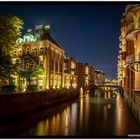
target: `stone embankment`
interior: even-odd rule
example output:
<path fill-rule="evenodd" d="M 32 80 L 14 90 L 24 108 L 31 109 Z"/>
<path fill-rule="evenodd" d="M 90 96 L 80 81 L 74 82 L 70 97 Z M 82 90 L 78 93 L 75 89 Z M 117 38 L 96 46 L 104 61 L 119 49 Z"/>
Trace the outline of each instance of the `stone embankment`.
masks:
<path fill-rule="evenodd" d="M 140 92 L 138 92 L 130 90 L 124 90 L 124 98 L 128 106 L 140 124 Z"/>
<path fill-rule="evenodd" d="M 56 90 L 52 89 L 50 90 L 41 92 L 27 93 L 10 94 L 0 95 L 0 122 L 4 120 L 9 120 L 25 116 L 47 108 L 52 106 L 55 105 L 61 104 L 65 101 L 79 97 L 79 89 L 58 89 Z"/>

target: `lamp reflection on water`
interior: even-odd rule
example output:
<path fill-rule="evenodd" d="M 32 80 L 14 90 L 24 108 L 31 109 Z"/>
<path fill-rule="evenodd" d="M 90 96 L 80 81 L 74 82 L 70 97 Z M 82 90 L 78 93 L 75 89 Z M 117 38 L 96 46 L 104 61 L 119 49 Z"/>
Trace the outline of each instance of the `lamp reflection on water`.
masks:
<path fill-rule="evenodd" d="M 83 98 L 83 88 L 81 86 L 80 91 L 80 98 Z"/>
<path fill-rule="evenodd" d="M 127 123 L 127 117 L 124 116 L 125 111 L 124 113 L 123 100 L 122 102 L 123 99 L 119 96 L 121 95 L 117 94 L 116 101 L 116 132 L 118 135 L 127 133 L 127 129 L 123 129 L 126 128 L 128 128 Z"/>
<path fill-rule="evenodd" d="M 86 94 L 86 98 L 85 101 L 86 99 L 85 106 L 85 112 L 86 110 L 85 117 L 85 123 L 87 124 L 89 120 L 90 114 L 89 116 L 90 110 L 90 104 L 89 100 L 90 102 L 90 98 L 89 94 Z"/>
<path fill-rule="evenodd" d="M 82 127 L 83 123 L 83 98 L 80 98 L 80 127 Z"/>
<path fill-rule="evenodd" d="M 74 134 L 76 130 L 77 122 L 77 111 L 78 113 L 77 108 L 77 103 L 73 103 L 71 107 L 71 126 L 72 134 Z"/>
<path fill-rule="evenodd" d="M 108 99 L 112 98 L 111 97 L 111 94 L 109 90 L 108 92 Z"/>
<path fill-rule="evenodd" d="M 111 109 L 111 104 L 107 104 L 107 108 L 110 109 Z"/>
<path fill-rule="evenodd" d="M 106 101 L 107 97 L 107 92 L 105 92 L 104 94 L 104 98 Z"/>

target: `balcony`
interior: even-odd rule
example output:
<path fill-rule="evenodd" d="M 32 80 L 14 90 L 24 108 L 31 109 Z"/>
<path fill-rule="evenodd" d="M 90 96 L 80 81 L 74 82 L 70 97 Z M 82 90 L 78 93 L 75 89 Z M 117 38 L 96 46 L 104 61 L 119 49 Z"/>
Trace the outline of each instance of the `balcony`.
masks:
<path fill-rule="evenodd" d="M 122 51 L 123 50 L 119 50 L 119 55 L 121 55 Z"/>
<path fill-rule="evenodd" d="M 135 55 L 135 63 L 140 63 L 140 53 L 139 53 Z"/>
<path fill-rule="evenodd" d="M 126 45 L 126 39 L 124 38 L 122 38 L 122 45 Z"/>
<path fill-rule="evenodd" d="M 128 25 L 126 29 L 126 33 L 127 35 L 133 31 L 134 29 L 134 22 L 132 22 L 129 24 Z"/>
<path fill-rule="evenodd" d="M 134 25 L 134 22 L 131 22 L 127 27 L 126 34 L 127 34 L 126 38 L 132 40 L 136 39 L 135 38 L 135 34 L 140 31 L 140 18 Z"/>
<path fill-rule="evenodd" d="M 126 62 L 127 64 L 134 63 L 134 54 L 130 55 L 126 57 Z"/>
<path fill-rule="evenodd" d="M 122 44 L 120 42 L 119 46 L 120 50 L 122 48 Z"/>
<path fill-rule="evenodd" d="M 126 63 L 129 64 L 130 64 L 134 63 L 132 64 L 136 63 L 140 63 L 140 53 L 136 54 L 135 55 L 133 54 L 126 57 Z"/>
<path fill-rule="evenodd" d="M 140 31 L 140 19 L 135 23 L 134 27 L 135 31 L 138 31 L 136 32 Z"/>
<path fill-rule="evenodd" d="M 130 3 L 129 5 L 127 5 L 125 9 L 125 13 L 127 13 L 131 7 Z"/>
<path fill-rule="evenodd" d="M 119 41 L 121 42 L 122 41 L 122 37 L 120 35 L 119 37 Z"/>

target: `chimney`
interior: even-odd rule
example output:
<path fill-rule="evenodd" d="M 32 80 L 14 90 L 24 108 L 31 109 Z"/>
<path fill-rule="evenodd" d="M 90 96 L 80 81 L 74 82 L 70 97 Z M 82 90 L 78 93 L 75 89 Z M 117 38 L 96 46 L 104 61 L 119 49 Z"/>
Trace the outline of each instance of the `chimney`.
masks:
<path fill-rule="evenodd" d="M 41 30 L 43 27 L 43 25 L 37 25 L 35 28 L 35 30 Z"/>
<path fill-rule="evenodd" d="M 29 29 L 28 28 L 27 33 L 31 33 L 32 31 L 33 30 Z"/>
<path fill-rule="evenodd" d="M 50 25 L 46 25 L 45 27 L 45 31 L 50 35 L 51 31 Z"/>

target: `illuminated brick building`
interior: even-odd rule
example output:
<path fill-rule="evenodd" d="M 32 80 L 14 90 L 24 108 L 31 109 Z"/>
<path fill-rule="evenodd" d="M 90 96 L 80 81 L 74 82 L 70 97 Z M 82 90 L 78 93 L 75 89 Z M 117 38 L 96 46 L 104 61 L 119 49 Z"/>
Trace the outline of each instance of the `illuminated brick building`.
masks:
<path fill-rule="evenodd" d="M 72 88 L 76 88 L 78 83 L 77 82 L 77 61 L 73 58 L 65 58 L 64 61 L 64 87 L 69 88 L 74 87 Z"/>
<path fill-rule="evenodd" d="M 118 58 L 118 76 L 119 84 L 125 89 L 129 90 L 130 92 L 133 91 L 140 91 L 140 5 L 138 4 L 131 4 L 126 6 L 125 11 L 123 14 L 123 16 L 121 22 L 121 27 L 120 46 L 120 50 Z"/>
<path fill-rule="evenodd" d="M 65 58 L 64 63 L 64 87 L 68 88 L 72 87 L 77 88 L 75 87 L 82 88 L 80 87 L 84 88 L 83 87 L 87 89 L 93 88 L 95 83 L 95 71 L 94 67 L 89 65 L 86 63 L 81 63 L 77 61 L 73 58 Z"/>
<path fill-rule="evenodd" d="M 36 84 L 39 85 L 40 89 L 44 89 L 57 88 L 64 87 L 64 51 L 54 40 L 50 35 L 50 26 L 46 26 L 44 27 L 42 25 L 36 26 L 35 31 L 33 34 L 30 28 L 25 35 L 24 34 L 23 39 L 21 38 L 19 38 L 17 42 L 25 42 L 22 48 L 23 53 L 33 53 L 39 56 L 40 58 L 41 63 L 43 64 L 44 68 L 45 69 L 44 74 L 40 75 L 37 77 L 32 78 L 32 84 Z M 18 86 L 22 86 L 22 88 L 26 86 L 26 81 L 23 81 L 23 79 L 19 77 L 17 77 L 16 84 Z"/>
<path fill-rule="evenodd" d="M 77 72 L 78 80 L 77 78 L 78 84 L 78 86 L 79 88 L 83 87 L 87 89 L 89 89 L 93 87 L 95 82 L 95 71 L 94 67 L 91 66 L 87 63 L 84 64 L 84 63 L 77 62 Z"/>
<path fill-rule="evenodd" d="M 95 72 L 95 85 L 99 85 L 104 83 L 105 81 L 105 75 L 103 71 L 99 70 L 96 69 Z"/>
<path fill-rule="evenodd" d="M 93 88 L 95 85 L 95 68 L 93 66 L 89 66 L 89 80 L 90 86 L 89 84 L 90 88 Z"/>
<path fill-rule="evenodd" d="M 39 25 L 35 27 L 35 32 L 30 29 L 28 29 L 26 33 L 23 37 L 18 39 L 17 42 L 21 47 L 18 52 L 15 52 L 15 58 L 13 58 L 13 62 L 14 61 L 18 58 L 19 54 L 33 54 L 39 56 L 40 62 L 43 68 L 44 68 L 44 72 L 41 74 L 35 76 L 30 79 L 30 84 L 32 85 L 36 85 L 38 86 L 38 90 L 44 90 L 52 88 L 54 89 L 59 88 L 82 88 L 89 89 L 94 87 L 95 83 L 96 76 L 94 67 L 86 63 L 81 63 L 76 60 L 73 58 L 66 58 L 64 52 L 64 50 L 55 42 L 50 33 L 51 33 L 50 26 L 48 25 L 44 27 L 43 25 Z M 18 76 L 13 76 L 14 85 L 16 85 L 18 89 L 18 91 L 26 91 L 27 87 L 29 83 L 26 79 Z M 101 77 L 97 80 L 100 80 L 104 77 L 99 76 Z"/>

